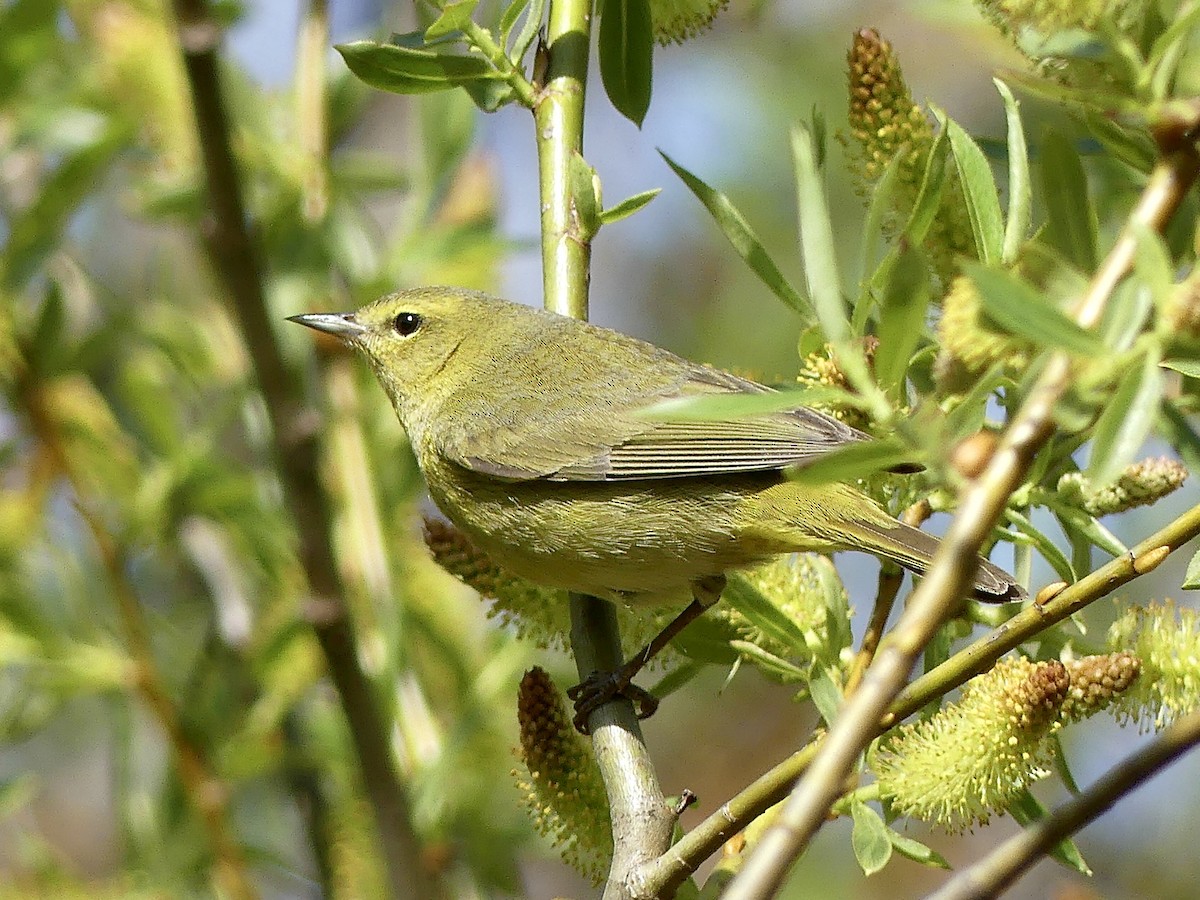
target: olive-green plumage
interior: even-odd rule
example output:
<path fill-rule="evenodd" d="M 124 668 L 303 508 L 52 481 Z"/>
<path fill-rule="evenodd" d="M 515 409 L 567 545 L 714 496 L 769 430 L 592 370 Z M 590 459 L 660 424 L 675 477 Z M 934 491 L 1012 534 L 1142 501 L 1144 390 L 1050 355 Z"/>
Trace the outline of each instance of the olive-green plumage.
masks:
<path fill-rule="evenodd" d="M 390 294 L 351 314 L 305 315 L 294 320 L 338 336 L 364 352 L 398 412 L 436 505 L 504 567 L 533 581 L 633 603 L 684 602 L 704 580 L 786 551 L 863 550 L 921 573 L 937 546 L 935 539 L 894 519 L 872 500 L 846 484 L 808 485 L 785 479 L 782 471 L 867 436 L 828 416 L 805 408 L 728 421 L 666 422 L 642 414 L 660 401 L 706 394 L 766 392 L 762 385 L 687 360 L 620 333 L 478 293 L 448 288 L 426 288 Z M 1004 571 L 981 559 L 975 595 L 991 602 L 1015 599 L 1024 593 Z"/>

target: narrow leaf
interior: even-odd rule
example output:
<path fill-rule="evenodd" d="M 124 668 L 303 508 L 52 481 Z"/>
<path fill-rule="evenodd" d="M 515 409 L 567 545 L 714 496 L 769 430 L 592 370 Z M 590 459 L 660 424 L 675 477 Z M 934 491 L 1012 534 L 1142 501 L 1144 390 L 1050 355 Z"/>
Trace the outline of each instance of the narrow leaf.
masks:
<path fill-rule="evenodd" d="M 479 0 L 454 0 L 443 7 L 439 16 L 425 29 L 425 37 L 427 41 L 453 34 L 461 31 L 465 23 L 471 19 Z"/>
<path fill-rule="evenodd" d="M 704 205 L 735 249 L 752 270 L 775 295 L 803 317 L 806 326 L 814 317 L 810 301 L 801 295 L 785 277 L 767 253 L 760 240 L 744 217 L 724 194 L 715 190 L 676 162 L 660 150 L 660 155 Z"/>
<path fill-rule="evenodd" d="M 1019 533 L 1025 536 L 1034 545 L 1063 581 L 1074 583 L 1077 579 L 1077 575 L 1069 560 L 1051 539 L 1035 526 L 1029 518 L 1013 509 L 1007 509 L 1004 514 L 1006 519 L 1014 525 Z"/>
<path fill-rule="evenodd" d="M 947 870 L 952 868 L 946 859 L 934 850 L 920 842 L 899 833 L 888 827 L 888 838 L 896 852 L 909 859 L 925 866 Z"/>
<path fill-rule="evenodd" d="M 1178 372 L 1189 378 L 1200 378 L 1200 359 L 1191 359 L 1174 358 L 1164 360 L 1159 364 L 1163 367 Z"/>
<path fill-rule="evenodd" d="M 1007 152 L 1009 164 L 1008 193 L 1008 214 L 1005 228 L 1002 252 L 1002 262 L 1009 265 L 1014 261 L 1029 232 L 1032 219 L 1032 194 L 1027 146 L 1019 109 L 1019 104 L 1006 84 L 999 79 L 994 78 L 993 82 L 1001 96 L 1005 107 L 1007 126 Z"/>
<path fill-rule="evenodd" d="M 652 82 L 653 36 L 649 0 L 604 0 L 601 7 L 598 43 L 599 62 L 602 81 L 610 100 L 618 111 L 640 128 L 650 105 Z"/>
<path fill-rule="evenodd" d="M 853 444 L 825 454 L 814 461 L 790 472 L 790 477 L 804 484 L 825 484 L 862 478 L 903 465 L 910 465 L 913 461 L 913 451 L 892 440 L 878 440 Z"/>
<path fill-rule="evenodd" d="M 964 196 L 979 259 L 984 262 L 1000 262 L 1003 254 L 1004 230 L 997 188 L 991 168 L 982 150 L 958 124 L 943 113 L 938 115 L 948 135 L 951 152 Z"/>
<path fill-rule="evenodd" d="M 1105 351 L 1104 346 L 1095 334 L 1084 329 L 1045 299 L 1042 294 L 1022 279 L 1006 271 L 990 268 L 974 263 L 964 263 L 964 270 L 978 289 L 985 313 L 998 326 L 1009 333 L 1029 339 L 1039 345 L 1057 347 L 1085 356 L 1101 356 Z"/>
<path fill-rule="evenodd" d="M 662 188 L 655 188 L 629 197 L 612 207 L 601 212 L 599 217 L 602 224 L 612 224 L 630 216 L 647 205 L 661 193 Z"/>
<path fill-rule="evenodd" d="M 742 575 L 736 572 L 730 574 L 726 588 L 721 599 L 743 615 L 751 625 L 760 630 L 768 637 L 787 647 L 805 647 L 803 631 Z"/>
<path fill-rule="evenodd" d="M 945 129 L 942 129 L 935 139 L 927 161 L 920 188 L 904 230 L 904 234 L 912 243 L 919 244 L 923 242 L 940 208 L 942 194 L 945 187 L 947 168 L 946 163 L 949 150 L 949 143 Z"/>
<path fill-rule="evenodd" d="M 804 260 L 805 276 L 817 317 L 828 340 L 834 343 L 845 343 L 851 336 L 837 265 L 832 225 L 827 208 L 824 183 L 818 163 L 818 150 L 811 131 L 802 125 L 793 128 L 791 139 L 797 186 L 800 237 Z"/>
<path fill-rule="evenodd" d="M 1097 266 L 1098 254 L 1097 219 L 1089 197 L 1087 179 L 1079 156 L 1071 142 L 1059 132 L 1048 129 L 1043 136 L 1040 172 L 1040 185 L 1047 216 L 1047 223 L 1042 235 L 1044 241 L 1056 249 L 1070 262 L 1085 273 L 1092 273 Z"/>
<path fill-rule="evenodd" d="M 887 390 L 901 387 L 910 358 L 924 334 L 925 317 L 930 300 L 929 272 L 920 250 L 910 245 L 901 251 L 887 273 L 877 330 L 878 346 L 875 355 L 875 374 L 880 385 Z M 903 396 L 902 390 L 896 395 Z"/>
<path fill-rule="evenodd" d="M 852 847 L 857 861 L 865 875 L 869 876 L 883 869 L 890 859 L 894 847 L 888 833 L 889 831 L 881 816 L 862 802 L 852 801 L 850 805 L 853 822 L 852 837 Z"/>
<path fill-rule="evenodd" d="M 1200 551 L 1197 551 L 1192 557 L 1187 567 L 1182 585 L 1182 589 L 1189 590 L 1200 590 Z"/>
<path fill-rule="evenodd" d="M 834 724 L 839 714 L 843 700 L 842 692 L 831 676 L 828 670 L 822 668 L 811 680 L 809 684 L 809 695 L 825 723 L 830 726 Z"/>
<path fill-rule="evenodd" d="M 1027 827 L 1046 817 L 1046 809 L 1026 789 L 1008 808 L 1009 812 L 1020 825 Z M 1061 864 L 1086 876 L 1092 875 L 1092 871 L 1084 859 L 1076 844 L 1069 838 L 1055 845 L 1050 851 L 1050 855 Z"/>
<path fill-rule="evenodd" d="M 759 394 L 715 394 L 660 401 L 638 412 L 638 417 L 654 421 L 724 421 L 749 418 L 816 405 L 841 404 L 862 408 L 862 398 L 843 389 L 830 386 L 813 386 L 808 388 L 766 392 Z"/>
<path fill-rule="evenodd" d="M 580 153 L 572 152 L 569 162 L 569 179 L 572 203 L 576 219 L 585 239 L 589 239 L 595 235 L 601 225 L 600 212 L 602 204 L 599 181 L 595 169 L 591 167 Z"/>
<path fill-rule="evenodd" d="M 480 58 L 393 45 L 367 40 L 363 40 L 335 46 L 351 71 L 364 82 L 375 88 L 399 94 L 414 94 L 438 91 L 475 81 L 497 78 L 496 73 L 486 61 Z"/>
<path fill-rule="evenodd" d="M 1121 379 L 1114 394 L 1098 420 L 1094 432 L 1087 474 L 1096 486 L 1110 484 L 1132 460 L 1144 442 L 1155 420 L 1163 391 L 1163 376 L 1157 349 L 1151 349 L 1138 364 L 1133 365 Z"/>

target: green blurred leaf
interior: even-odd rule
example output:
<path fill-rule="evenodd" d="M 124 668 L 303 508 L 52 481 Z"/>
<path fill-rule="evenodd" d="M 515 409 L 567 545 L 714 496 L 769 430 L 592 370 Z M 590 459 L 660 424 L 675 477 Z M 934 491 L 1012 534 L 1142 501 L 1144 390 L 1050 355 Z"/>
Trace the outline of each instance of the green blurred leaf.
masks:
<path fill-rule="evenodd" d="M 904 465 L 913 464 L 913 451 L 893 439 L 881 439 L 852 444 L 824 454 L 812 462 L 789 471 L 789 477 L 806 484 L 825 484 L 863 478 Z"/>
<path fill-rule="evenodd" d="M 1197 551 L 1189 561 L 1181 587 L 1186 590 L 1200 590 L 1200 551 Z"/>
<path fill-rule="evenodd" d="M 511 0 L 504 9 L 501 15 L 499 23 L 500 39 L 502 44 L 507 47 L 511 32 L 519 18 L 529 5 L 530 0 Z"/>
<path fill-rule="evenodd" d="M 1162 361 L 1160 365 L 1165 368 L 1178 372 L 1189 378 L 1200 378 L 1200 359 L 1171 358 Z"/>
<path fill-rule="evenodd" d="M 1134 270 L 1139 284 L 1149 292 L 1155 306 L 1161 311 L 1171 302 L 1176 289 L 1174 283 L 1174 267 L 1166 243 L 1158 233 L 1143 223 L 1132 219 L 1128 226 L 1135 240 Z"/>
<path fill-rule="evenodd" d="M 1141 360 L 1130 367 L 1120 380 L 1115 391 L 1096 424 L 1087 471 L 1088 476 L 1097 487 L 1110 484 L 1133 459 L 1148 435 L 1155 420 L 1163 393 L 1164 382 L 1160 364 L 1161 359 L 1157 348 L 1150 348 Z"/>
<path fill-rule="evenodd" d="M 827 669 L 821 668 L 810 680 L 808 686 L 809 695 L 822 718 L 827 725 L 832 726 L 838 717 L 843 701 L 842 691 Z"/>
<path fill-rule="evenodd" d="M 903 835 L 889 827 L 887 831 L 887 836 L 894 850 L 910 860 L 929 867 L 950 870 L 952 867 L 944 857 L 931 848 L 916 840 Z"/>
<path fill-rule="evenodd" d="M 802 326 L 811 323 L 814 315 L 809 301 L 792 286 L 767 253 L 760 240 L 744 217 L 724 194 L 713 189 L 660 150 L 660 155 L 704 205 L 735 249 L 752 270 L 775 295 L 803 317 Z"/>
<path fill-rule="evenodd" d="M 1098 263 L 1098 243 L 1096 214 L 1089 195 L 1087 179 L 1079 156 L 1071 142 L 1057 130 L 1048 129 L 1044 132 L 1041 150 L 1040 185 L 1047 216 L 1047 223 L 1042 233 L 1042 240 L 1060 252 L 1064 258 L 1085 273 L 1093 273 Z"/>
<path fill-rule="evenodd" d="M 1019 108 L 1019 104 L 1006 84 L 996 77 L 992 80 L 1004 102 L 1007 124 L 1007 150 L 1009 165 L 1008 192 L 1009 196 L 1008 213 L 1005 228 L 1001 261 L 1006 264 L 1014 262 L 1020 249 L 1029 233 L 1032 219 L 1032 194 L 1027 145 Z"/>
<path fill-rule="evenodd" d="M 4 285 L 14 288 L 24 282 L 39 270 L 48 254 L 54 250 L 77 208 L 89 197 L 129 138 L 126 126 L 110 119 L 107 126 L 92 141 L 63 154 L 51 174 L 39 185 L 30 204 L 13 212 L 6 211 L 8 233 L 0 255 L 0 276 Z"/>
<path fill-rule="evenodd" d="M 743 615 L 752 626 L 758 629 L 768 638 L 785 647 L 806 647 L 802 630 L 760 591 L 740 573 L 734 572 L 728 576 L 728 582 L 721 599 Z"/>
<path fill-rule="evenodd" d="M 1024 790 L 1016 800 L 1008 807 L 1008 811 L 1021 826 L 1027 827 L 1045 818 L 1047 812 L 1045 808 L 1028 790 Z M 1067 839 L 1056 844 L 1050 851 L 1050 856 L 1062 864 L 1086 876 L 1093 874 L 1073 840 Z"/>
<path fill-rule="evenodd" d="M 471 18 L 479 0 L 454 0 L 442 7 L 440 15 L 425 30 L 426 41 L 432 41 L 438 38 L 454 34 L 462 31 L 463 27 Z"/>
<path fill-rule="evenodd" d="M 910 358 L 924 336 L 925 317 L 931 297 L 928 267 L 920 250 L 912 245 L 903 247 L 886 274 L 876 335 L 879 342 L 874 358 L 875 374 L 879 384 L 886 390 L 893 390 L 897 398 L 904 399 L 903 380 Z"/>
<path fill-rule="evenodd" d="M 1052 500 L 1046 504 L 1052 508 L 1064 529 L 1069 532 L 1073 531 L 1094 545 L 1115 556 L 1119 556 L 1128 552 L 1128 548 L 1110 531 L 1094 517 L 1084 511 L 1060 503 L 1056 503 Z"/>
<path fill-rule="evenodd" d="M 723 421 L 749 418 L 806 407 L 835 404 L 861 408 L 862 398 L 843 389 L 830 386 L 814 386 L 806 388 L 781 391 L 769 391 L 759 394 L 715 394 L 660 401 L 637 413 L 638 417 L 654 421 Z"/>
<path fill-rule="evenodd" d="M 977 263 L 965 262 L 963 268 L 979 292 L 985 314 L 1004 331 L 1027 339 L 1040 346 L 1058 347 L 1084 356 L 1098 357 L 1107 353 L 1104 345 L 1095 334 L 1083 328 L 1047 301 L 1042 294 L 1022 279 L 1007 271 L 987 267 Z"/>
<path fill-rule="evenodd" d="M 601 78 L 607 94 L 616 109 L 640 128 L 648 110 L 651 98 L 654 42 L 649 0 L 601 0 L 598 49 Z"/>
<path fill-rule="evenodd" d="M 963 192 L 979 258 L 984 263 L 999 263 L 1003 256 L 1004 228 L 997 187 L 987 158 L 977 144 L 958 124 L 943 113 L 937 113 L 948 136 L 951 153 Z"/>
<path fill-rule="evenodd" d="M 817 318 L 828 340 L 834 343 L 844 343 L 852 336 L 838 272 L 832 226 L 827 207 L 824 182 L 818 160 L 819 148 L 812 131 L 802 124 L 792 128 L 791 142 L 796 181 L 800 237 L 806 280 Z"/>
<path fill-rule="evenodd" d="M 768 675 L 776 679 L 788 683 L 808 681 L 808 673 L 791 662 L 779 657 L 748 641 L 738 639 L 728 644 L 744 658 Z"/>
<path fill-rule="evenodd" d="M 854 800 L 850 805 L 853 822 L 852 837 L 852 846 L 857 862 L 865 875 L 870 876 L 884 868 L 890 859 L 893 849 L 893 845 L 888 828 L 880 815 L 860 801 Z"/>
<path fill-rule="evenodd" d="M 527 17 L 524 24 L 511 45 L 509 52 L 510 59 L 519 67 L 522 59 L 530 46 L 539 34 L 541 28 L 547 0 L 532 0 Z M 521 0 L 514 0 L 514 4 L 523 1 Z"/>
<path fill-rule="evenodd" d="M 605 224 L 612 224 L 630 216 L 647 205 L 661 192 L 662 188 L 656 188 L 634 195 L 607 209 L 600 213 L 600 223 Z"/>
<path fill-rule="evenodd" d="M 1005 511 L 1004 517 L 1015 526 L 1018 532 L 1028 538 L 1063 581 L 1072 584 L 1077 580 L 1077 574 L 1067 557 L 1048 536 L 1033 524 L 1031 520 L 1022 513 L 1010 508 Z"/>
<path fill-rule="evenodd" d="M 335 46 L 353 73 L 367 84 L 378 89 L 400 94 L 415 94 L 446 90 L 456 86 L 498 79 L 498 75 L 486 61 L 477 57 L 365 40 Z"/>
<path fill-rule="evenodd" d="M 949 143 L 946 130 L 942 129 L 935 138 L 927 160 L 918 194 L 904 229 L 904 233 L 908 240 L 915 244 L 923 243 L 940 209 L 947 176 L 947 159 L 949 152 Z"/>

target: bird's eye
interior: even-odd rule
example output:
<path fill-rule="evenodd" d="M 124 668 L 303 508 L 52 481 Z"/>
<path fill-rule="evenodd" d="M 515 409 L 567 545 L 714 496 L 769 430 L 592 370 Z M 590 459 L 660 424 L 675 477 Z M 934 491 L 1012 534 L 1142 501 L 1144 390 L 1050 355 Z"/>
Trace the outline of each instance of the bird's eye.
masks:
<path fill-rule="evenodd" d="M 420 315 L 412 312 L 402 312 L 396 316 L 393 325 L 396 332 L 402 336 L 409 336 L 416 332 L 422 324 L 422 319 Z"/>

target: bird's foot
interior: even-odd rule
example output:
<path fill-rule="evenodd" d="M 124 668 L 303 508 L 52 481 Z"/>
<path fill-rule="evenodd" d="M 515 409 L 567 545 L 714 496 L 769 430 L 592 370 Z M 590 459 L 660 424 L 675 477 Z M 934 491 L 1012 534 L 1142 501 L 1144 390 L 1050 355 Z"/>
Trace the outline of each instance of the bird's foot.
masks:
<path fill-rule="evenodd" d="M 654 713 L 659 703 L 658 697 L 632 683 L 632 675 L 627 666 L 608 672 L 594 671 L 582 682 L 567 690 L 567 695 L 574 703 L 575 715 L 572 723 L 581 734 L 589 734 L 588 719 L 592 712 L 617 697 L 625 697 L 633 703 L 635 713 L 639 719 L 645 719 Z"/>

